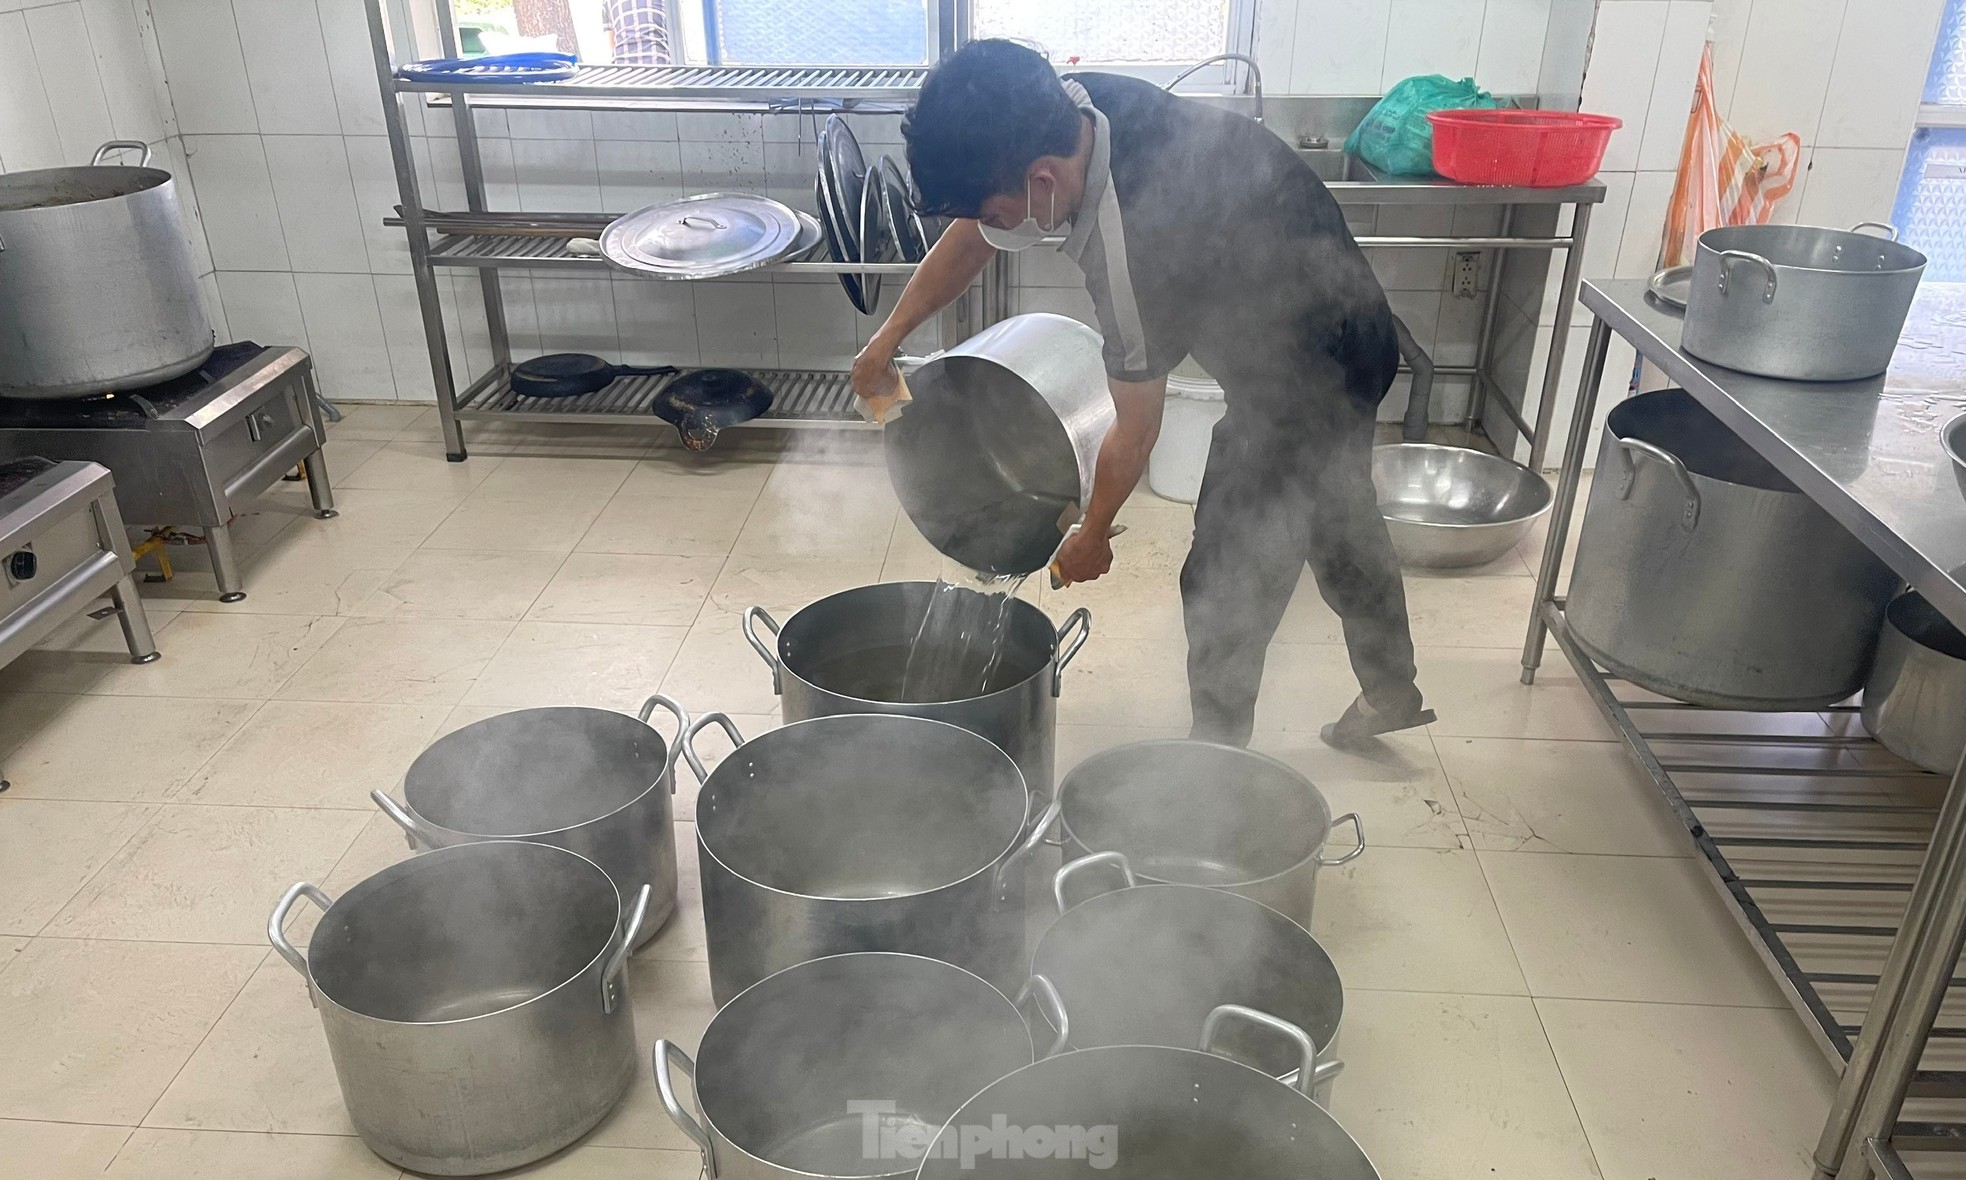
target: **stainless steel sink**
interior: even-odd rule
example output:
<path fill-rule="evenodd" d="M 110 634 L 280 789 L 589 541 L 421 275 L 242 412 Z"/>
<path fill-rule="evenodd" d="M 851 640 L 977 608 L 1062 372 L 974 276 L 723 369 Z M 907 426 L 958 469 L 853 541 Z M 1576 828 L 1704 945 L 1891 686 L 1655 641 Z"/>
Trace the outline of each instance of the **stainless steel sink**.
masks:
<path fill-rule="evenodd" d="M 1328 184 L 1335 182 L 1376 182 L 1379 178 L 1375 170 L 1361 158 L 1338 148 L 1297 148 L 1297 154 L 1309 164 L 1316 175 Z"/>

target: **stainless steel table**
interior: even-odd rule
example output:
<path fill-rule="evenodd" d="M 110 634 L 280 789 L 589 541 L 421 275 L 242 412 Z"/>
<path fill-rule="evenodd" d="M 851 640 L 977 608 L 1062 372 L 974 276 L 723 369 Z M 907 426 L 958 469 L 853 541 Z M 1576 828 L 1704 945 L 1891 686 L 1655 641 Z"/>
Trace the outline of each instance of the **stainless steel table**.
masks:
<path fill-rule="evenodd" d="M 1966 629 L 1966 506 L 1937 436 L 1945 420 L 1966 410 L 1966 294 L 1937 286 L 1923 291 L 1889 374 L 1857 383 L 1797 383 L 1754 377 L 1695 360 L 1678 350 L 1682 313 L 1651 298 L 1643 281 L 1584 282 L 1579 302 L 1594 315 L 1523 656 L 1523 682 L 1532 683 L 1547 637 L 1555 639 L 1593 697 L 1687 827 L 1720 890 L 1818 1040 L 1844 1066 L 1839 1091 L 1815 1155 L 1820 1175 L 1859 1180 L 1874 1173 L 1909 1176 L 1892 1144 L 1923 1149 L 1966 1149 L 1966 1110 L 1955 1120 L 1900 1123 L 1905 1097 L 1966 1098 L 1966 1070 L 1920 1068 L 1966 933 L 1966 767 L 1954 771 L 1937 809 L 1893 804 L 1776 801 L 1772 809 L 1809 816 L 1829 807 L 1879 823 L 1936 811 L 1928 840 L 1825 835 L 1781 842 L 1838 863 L 1841 872 L 1769 878 L 1740 870 L 1735 862 L 1754 841 L 1716 836 L 1716 816 L 1755 806 L 1711 787 L 1731 769 L 1660 753 L 1669 742 L 1690 743 L 1695 734 L 1647 732 L 1643 718 L 1689 707 L 1651 699 L 1620 699 L 1607 676 L 1572 642 L 1556 588 L 1611 334 L 1616 333 L 1725 423 L 1954 622 Z M 1780 897 L 1813 891 L 1815 897 L 1905 897 L 1896 927 L 1871 921 L 1788 922 L 1771 913 Z M 1809 939 L 1890 939 L 1877 973 L 1811 971 L 1799 962 L 1798 942 Z M 1701 747 L 1749 749 L 1773 744 L 1748 723 L 1739 735 L 1694 726 Z M 1833 988 L 1874 983 L 1859 1026 L 1836 1017 Z M 1867 742 L 1867 738 L 1834 732 L 1812 740 L 1834 750 Z M 1825 779 L 1853 776 L 1850 767 L 1814 770 Z M 1768 768 L 1742 763 L 1738 774 L 1767 774 Z M 1695 774 L 1705 776 L 1698 792 L 1681 787 Z"/>

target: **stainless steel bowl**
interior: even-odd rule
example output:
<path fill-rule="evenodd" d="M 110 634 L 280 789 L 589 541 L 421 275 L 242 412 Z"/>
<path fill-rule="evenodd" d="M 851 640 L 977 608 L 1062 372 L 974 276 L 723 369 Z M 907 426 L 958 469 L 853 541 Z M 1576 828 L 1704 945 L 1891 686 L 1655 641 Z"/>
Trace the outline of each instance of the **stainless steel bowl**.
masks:
<path fill-rule="evenodd" d="M 1966 414 L 1961 414 L 1949 420 L 1941 430 L 1942 443 L 1950 461 L 1955 479 L 1963 496 L 1966 496 Z"/>
<path fill-rule="evenodd" d="M 1497 559 L 1518 543 L 1552 504 L 1552 491 L 1547 481 L 1534 471 L 1504 458 L 1476 450 L 1421 443 L 1398 443 L 1374 448 L 1373 476 L 1380 507 L 1402 565 L 1423 568 L 1452 568 L 1480 565 Z"/>

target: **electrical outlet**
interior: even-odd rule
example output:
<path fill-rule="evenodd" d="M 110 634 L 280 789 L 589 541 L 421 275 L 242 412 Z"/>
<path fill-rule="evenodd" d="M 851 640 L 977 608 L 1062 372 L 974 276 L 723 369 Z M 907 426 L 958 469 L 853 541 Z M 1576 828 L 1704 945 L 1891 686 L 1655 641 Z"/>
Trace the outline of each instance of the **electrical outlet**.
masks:
<path fill-rule="evenodd" d="M 1459 251 L 1454 254 L 1450 289 L 1453 296 L 1460 299 L 1472 299 L 1476 298 L 1479 275 L 1479 253 L 1475 251 Z"/>

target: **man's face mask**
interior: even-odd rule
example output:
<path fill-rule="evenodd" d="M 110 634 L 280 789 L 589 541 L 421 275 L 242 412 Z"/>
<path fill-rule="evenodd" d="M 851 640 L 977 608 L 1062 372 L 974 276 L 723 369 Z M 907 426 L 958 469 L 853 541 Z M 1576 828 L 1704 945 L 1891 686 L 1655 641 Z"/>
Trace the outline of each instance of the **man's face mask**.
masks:
<path fill-rule="evenodd" d="M 1021 251 L 1037 245 L 1060 225 L 1055 206 L 1056 191 L 1055 184 L 1050 184 L 1049 228 L 1040 224 L 1034 215 L 1034 203 L 1031 188 L 1031 178 L 1027 177 L 1026 191 L 1027 203 L 1027 216 L 1020 224 L 1008 229 L 1000 229 L 979 221 L 979 230 L 984 240 L 996 249 L 1007 251 Z"/>

